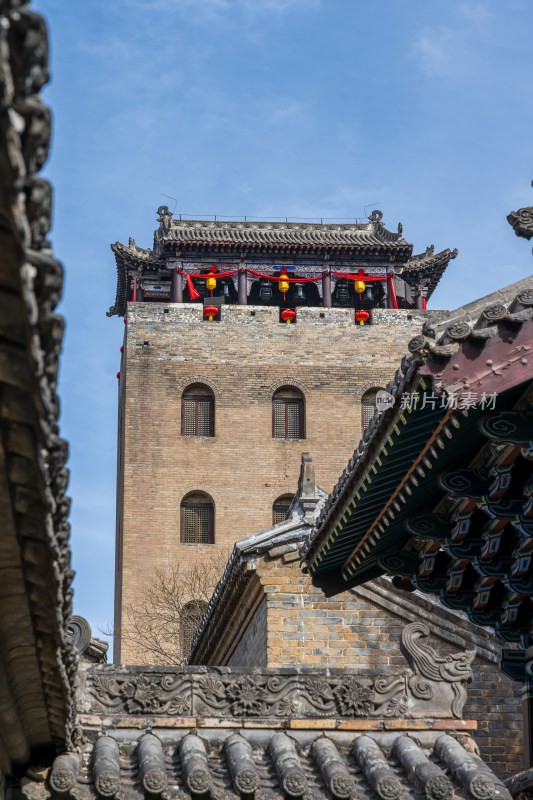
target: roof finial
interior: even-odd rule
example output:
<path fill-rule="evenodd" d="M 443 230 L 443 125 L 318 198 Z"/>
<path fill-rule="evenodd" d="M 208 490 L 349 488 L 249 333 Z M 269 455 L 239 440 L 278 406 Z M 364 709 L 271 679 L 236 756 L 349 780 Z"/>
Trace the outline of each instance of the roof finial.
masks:
<path fill-rule="evenodd" d="M 160 229 L 166 230 L 170 229 L 173 216 L 173 212 L 169 212 L 168 206 L 161 205 L 157 210 L 158 217 L 158 221 L 160 225 Z"/>

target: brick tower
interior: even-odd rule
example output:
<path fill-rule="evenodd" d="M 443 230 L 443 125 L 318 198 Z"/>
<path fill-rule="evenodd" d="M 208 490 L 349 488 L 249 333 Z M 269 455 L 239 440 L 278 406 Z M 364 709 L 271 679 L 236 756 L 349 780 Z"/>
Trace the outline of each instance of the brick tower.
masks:
<path fill-rule="evenodd" d="M 115 662 L 136 664 L 143 655 L 129 642 L 122 608 L 130 608 L 155 570 L 176 562 L 185 567 L 218 550 L 227 552 L 234 542 L 283 518 L 297 486 L 302 450 L 312 453 L 318 485 L 330 492 L 375 408 L 375 392 L 387 384 L 411 337 L 432 313 L 425 306 L 455 251 L 434 252 L 432 247 L 415 257 L 400 228 L 396 234 L 383 227 L 381 211 L 374 211 L 367 222 L 348 225 L 177 220 L 162 206 L 152 249 L 113 244 L 118 274 L 116 302 L 107 314 L 124 316 L 126 323 L 119 384 L 119 412 L 115 609 Z"/>

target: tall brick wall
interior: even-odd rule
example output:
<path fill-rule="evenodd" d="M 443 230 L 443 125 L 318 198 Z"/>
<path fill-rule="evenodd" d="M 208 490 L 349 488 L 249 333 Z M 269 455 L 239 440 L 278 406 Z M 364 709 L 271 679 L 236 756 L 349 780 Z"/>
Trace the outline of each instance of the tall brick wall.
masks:
<path fill-rule="evenodd" d="M 122 607 L 133 608 L 145 581 L 160 567 L 177 562 L 185 566 L 201 558 L 207 546 L 227 550 L 234 542 L 271 524 L 273 500 L 296 489 L 302 451 L 310 451 L 316 465 L 317 484 L 330 491 L 361 437 L 360 397 L 368 388 L 384 386 L 392 376 L 409 341 L 431 312 L 376 309 L 373 325 L 354 325 L 353 309 L 299 308 L 297 325 L 280 323 L 278 308 L 258 306 L 223 306 L 220 322 L 204 323 L 200 304 L 129 303 L 125 341 L 120 383 L 120 422 L 117 541 L 116 626 L 120 629 Z M 215 545 L 180 544 L 180 503 L 185 494 L 196 489 L 211 495 L 215 508 Z M 196 381 L 211 387 L 215 404 L 215 437 L 209 438 L 181 436 L 181 397 L 184 389 Z M 305 399 L 306 439 L 294 441 L 272 438 L 272 394 L 287 383 L 300 389 Z M 115 662 L 140 663 L 144 656 L 128 643 L 126 629 L 115 650 Z"/>
<path fill-rule="evenodd" d="M 523 726 L 520 685 L 506 677 L 498 668 L 496 661 L 497 648 L 491 634 L 419 597 L 410 597 L 411 611 L 402 616 L 403 592 L 398 595 L 398 614 L 370 599 L 373 593 L 366 588 L 362 597 L 355 589 L 328 600 L 299 569 L 299 562 L 289 554 L 281 558 L 259 557 L 253 571 L 259 580 L 252 593 L 243 593 L 239 605 L 257 608 L 258 612 L 246 618 L 246 608 L 239 607 L 240 620 L 247 619 L 246 625 L 233 626 L 231 617 L 220 630 L 220 640 L 231 644 L 231 657 L 225 661 L 224 651 L 230 652 L 226 644 L 221 644 L 209 664 L 253 667 L 265 665 L 262 653 L 253 643 L 266 641 L 266 667 L 309 665 L 317 667 L 358 667 L 385 671 L 389 668 L 405 668 L 406 662 L 399 648 L 400 635 L 406 624 L 416 618 L 426 622 L 433 633 L 431 644 L 442 655 L 476 647 L 478 654 L 473 665 L 474 679 L 468 690 L 468 697 L 463 716 L 476 721 L 478 728 L 474 735 L 483 757 L 500 777 L 507 777 L 522 769 Z M 262 590 L 266 599 L 266 616 L 263 603 L 258 601 Z"/>

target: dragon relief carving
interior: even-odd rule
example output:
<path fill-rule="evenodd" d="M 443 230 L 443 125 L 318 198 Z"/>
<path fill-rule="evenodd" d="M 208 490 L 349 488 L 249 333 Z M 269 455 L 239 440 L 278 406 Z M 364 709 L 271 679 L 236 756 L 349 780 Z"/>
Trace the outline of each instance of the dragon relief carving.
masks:
<path fill-rule="evenodd" d="M 454 717 L 460 718 L 466 698 L 466 684 L 472 680 L 473 676 L 471 665 L 476 655 L 476 650 L 469 650 L 458 653 L 441 656 L 430 646 L 420 640 L 430 635 L 429 629 L 425 624 L 416 622 L 406 626 L 401 637 L 400 644 L 401 651 L 414 673 L 408 680 L 408 687 L 414 698 L 427 701 L 433 700 L 438 684 L 449 684 L 452 689 L 454 698 L 450 707 Z"/>

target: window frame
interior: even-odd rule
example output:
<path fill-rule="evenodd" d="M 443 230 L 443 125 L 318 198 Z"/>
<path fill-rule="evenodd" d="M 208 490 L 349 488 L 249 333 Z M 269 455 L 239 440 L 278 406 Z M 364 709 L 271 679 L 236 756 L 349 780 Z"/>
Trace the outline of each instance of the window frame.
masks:
<path fill-rule="evenodd" d="M 189 394 L 185 392 L 182 396 L 181 419 L 181 435 L 193 438 L 211 438 L 215 436 L 214 427 L 214 396 L 207 394 L 203 395 Z M 209 434 L 198 434 L 198 402 L 208 402 L 209 414 Z M 185 430 L 185 402 L 195 402 L 195 433 L 187 433 Z"/>
<path fill-rule="evenodd" d="M 361 417 L 362 435 L 368 427 L 375 413 L 377 407 L 376 398 L 379 388 L 368 390 L 361 398 Z M 365 424 L 365 410 L 370 408 L 374 409 L 371 416 Z"/>
<path fill-rule="evenodd" d="M 282 495 L 274 501 L 272 505 L 272 524 L 275 525 L 280 524 L 283 520 L 276 521 L 276 511 L 280 512 L 285 509 L 284 519 L 290 507 L 291 503 L 293 499 L 293 495 Z"/>
<path fill-rule="evenodd" d="M 274 395 L 272 398 L 272 438 L 287 441 L 297 441 L 305 439 L 305 407 L 303 397 L 287 397 Z M 298 437 L 288 436 L 288 404 L 296 404 L 298 408 Z M 275 405 L 285 405 L 285 436 L 276 436 Z"/>
<path fill-rule="evenodd" d="M 193 502 L 183 501 L 180 505 L 180 544 L 209 545 L 215 543 L 214 518 L 214 506 L 212 502 Z M 195 513 L 195 524 L 194 541 L 187 541 L 185 538 L 185 513 L 187 509 L 192 509 L 196 512 L 201 509 L 208 509 L 208 534 L 207 541 L 198 541 L 198 515 Z"/>

